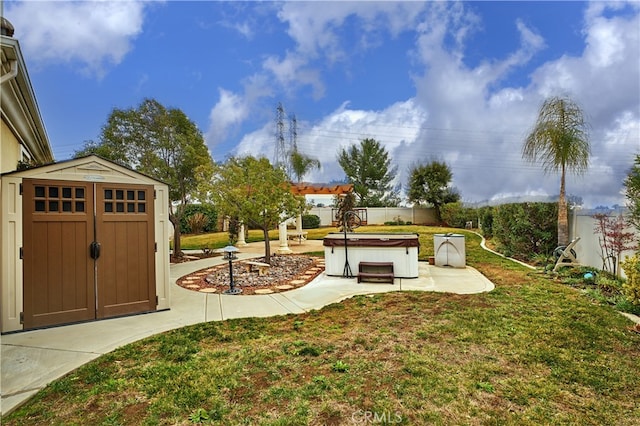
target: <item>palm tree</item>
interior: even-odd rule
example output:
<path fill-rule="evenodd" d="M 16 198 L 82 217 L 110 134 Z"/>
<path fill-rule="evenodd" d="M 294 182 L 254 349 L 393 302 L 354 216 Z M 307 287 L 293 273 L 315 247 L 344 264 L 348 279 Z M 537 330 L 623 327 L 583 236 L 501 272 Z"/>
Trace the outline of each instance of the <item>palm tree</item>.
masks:
<path fill-rule="evenodd" d="M 530 162 L 541 162 L 545 173 L 561 171 L 560 192 L 558 204 L 558 245 L 565 245 L 569 244 L 568 210 L 567 206 L 565 184 L 566 171 L 572 171 L 577 174 L 581 174 L 585 172 L 588 166 L 590 154 L 589 127 L 585 120 L 583 112 L 577 104 L 567 97 L 552 97 L 545 100 L 539 111 L 538 117 L 533 129 L 526 139 L 522 151 L 523 158 Z"/>
<path fill-rule="evenodd" d="M 290 160 L 292 172 L 295 176 L 297 183 L 301 182 L 303 177 L 312 169 L 320 169 L 321 165 L 320 161 L 306 156 L 294 148 L 291 152 L 290 156 Z"/>

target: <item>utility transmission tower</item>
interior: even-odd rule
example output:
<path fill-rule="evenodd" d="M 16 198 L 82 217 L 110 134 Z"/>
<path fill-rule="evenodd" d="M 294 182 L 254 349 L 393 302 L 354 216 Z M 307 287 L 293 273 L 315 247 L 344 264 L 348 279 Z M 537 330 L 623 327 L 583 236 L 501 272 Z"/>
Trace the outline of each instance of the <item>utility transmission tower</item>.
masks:
<path fill-rule="evenodd" d="M 288 154 L 285 143 L 284 129 L 285 123 L 285 113 L 284 108 L 280 102 L 279 102 L 276 109 L 276 141 L 274 159 L 274 165 L 277 167 L 282 167 L 286 172 L 287 170 L 289 161 L 288 160 Z"/>
<path fill-rule="evenodd" d="M 290 143 L 290 147 L 292 152 L 298 151 L 297 150 L 297 119 L 295 113 L 290 115 L 290 121 L 289 129 Z"/>

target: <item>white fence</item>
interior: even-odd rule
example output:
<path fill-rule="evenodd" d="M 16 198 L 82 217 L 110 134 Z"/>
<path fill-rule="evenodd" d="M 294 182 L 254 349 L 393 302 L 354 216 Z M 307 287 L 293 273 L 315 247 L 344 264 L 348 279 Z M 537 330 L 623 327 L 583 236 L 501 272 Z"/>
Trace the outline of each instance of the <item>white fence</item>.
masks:
<path fill-rule="evenodd" d="M 400 220 L 414 224 L 427 225 L 436 225 L 436 219 L 434 208 L 409 207 L 389 207 L 371 208 L 366 208 L 367 214 L 367 224 L 372 225 L 382 225 L 386 222 L 396 221 Z M 332 226 L 332 207 L 314 207 L 306 214 L 317 215 L 320 219 L 320 226 Z"/>
<path fill-rule="evenodd" d="M 579 212 L 574 211 L 570 218 L 570 240 L 580 236 L 580 241 L 576 244 L 575 249 L 578 261 L 584 265 L 593 267 L 602 270 L 603 266 L 601 243 L 602 235 L 595 232 L 597 220 L 593 218 L 593 213 Z M 632 256 L 635 252 L 632 250 L 627 250 L 621 254 L 621 262 L 628 256 Z M 625 276 L 624 272 L 618 265 L 617 268 L 620 272 L 620 276 Z M 629 227 L 624 231 L 629 232 L 634 232 L 634 227 Z M 612 216 L 616 216 L 620 214 L 619 212 L 609 214 Z M 609 272 L 613 272 L 610 267 Z"/>

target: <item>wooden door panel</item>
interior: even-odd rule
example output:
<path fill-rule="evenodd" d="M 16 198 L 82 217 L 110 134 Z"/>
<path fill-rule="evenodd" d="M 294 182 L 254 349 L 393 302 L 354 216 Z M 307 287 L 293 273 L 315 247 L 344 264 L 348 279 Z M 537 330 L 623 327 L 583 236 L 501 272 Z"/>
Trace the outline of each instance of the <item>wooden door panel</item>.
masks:
<path fill-rule="evenodd" d="M 82 182 L 69 182 L 34 180 L 24 179 L 23 184 L 23 251 L 24 329 L 95 319 L 95 300 L 93 263 L 87 255 L 89 245 L 93 237 L 93 215 L 90 206 L 93 195 L 92 185 Z"/>
<path fill-rule="evenodd" d="M 128 314 L 152 311 L 156 309 L 155 284 L 154 226 L 153 205 L 153 186 L 101 184 L 96 187 L 97 195 L 97 233 L 101 248 L 101 254 L 98 260 L 97 290 L 98 294 L 97 317 L 102 318 Z"/>
<path fill-rule="evenodd" d="M 23 184 L 24 258 L 24 323 L 25 329 L 152 311 L 156 309 L 153 186 L 104 184 L 24 179 Z M 94 261 L 90 256 L 89 248 L 94 239 L 101 244 L 100 256 Z"/>

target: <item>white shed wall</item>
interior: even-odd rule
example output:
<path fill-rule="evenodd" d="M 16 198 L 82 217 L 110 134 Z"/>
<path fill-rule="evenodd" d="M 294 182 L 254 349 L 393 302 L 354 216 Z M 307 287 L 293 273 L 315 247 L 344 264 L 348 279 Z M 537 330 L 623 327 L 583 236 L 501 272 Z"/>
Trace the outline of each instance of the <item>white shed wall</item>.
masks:
<path fill-rule="evenodd" d="M 22 239 L 22 198 L 18 190 L 22 179 L 5 176 L 2 180 L 1 199 L 2 199 L 0 216 L 1 220 L 0 237 L 2 243 L 0 247 L 1 261 L 1 270 L 0 283 L 2 291 L 2 302 L 1 306 L 2 312 L 2 332 L 23 329 L 20 320 L 20 313 L 23 309 L 23 268 L 20 256 L 20 248 L 23 244 Z"/>

